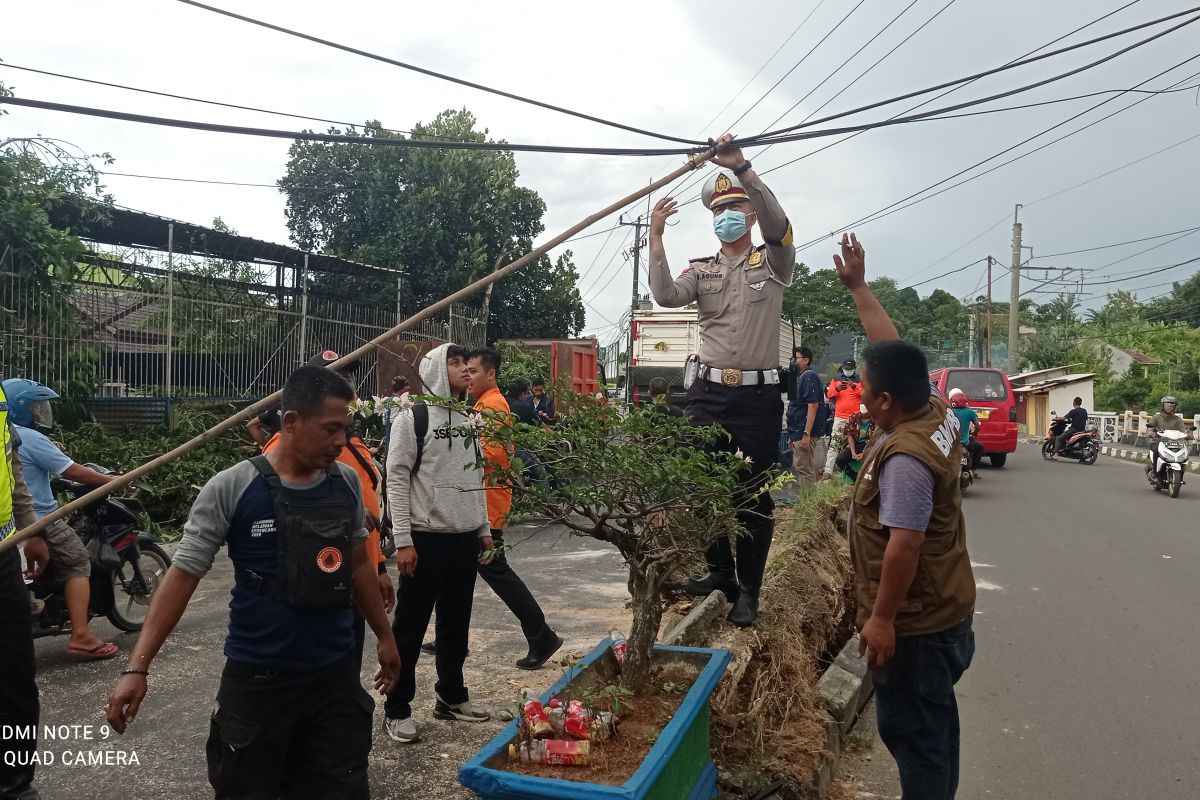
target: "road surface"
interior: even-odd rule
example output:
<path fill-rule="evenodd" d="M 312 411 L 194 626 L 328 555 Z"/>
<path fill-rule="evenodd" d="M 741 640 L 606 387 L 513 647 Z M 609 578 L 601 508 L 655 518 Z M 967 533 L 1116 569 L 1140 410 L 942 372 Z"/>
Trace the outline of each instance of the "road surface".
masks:
<path fill-rule="evenodd" d="M 1102 456 L 1095 466 L 1042 461 L 1035 446 L 1023 445 L 1002 470 L 984 469 L 965 499 L 969 546 L 979 590 L 975 623 L 977 650 L 974 663 L 957 688 L 963 728 L 960 800 L 1118 798 L 1192 800 L 1200 795 L 1200 760 L 1197 756 L 1200 646 L 1200 478 L 1189 476 L 1178 500 L 1154 492 L 1144 479 L 1143 466 Z M 858 796 L 898 797 L 894 766 L 885 748 L 878 742 L 845 760 L 843 775 L 859 780 Z"/>

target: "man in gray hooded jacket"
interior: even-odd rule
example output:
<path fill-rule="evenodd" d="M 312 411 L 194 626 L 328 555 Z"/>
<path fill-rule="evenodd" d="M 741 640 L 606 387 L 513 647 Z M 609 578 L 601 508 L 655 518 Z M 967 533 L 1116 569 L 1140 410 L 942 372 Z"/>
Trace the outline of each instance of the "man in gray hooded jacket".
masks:
<path fill-rule="evenodd" d="M 385 731 L 395 742 L 410 743 L 420 739 L 410 708 L 415 695 L 415 667 L 433 609 L 437 605 L 436 698 L 434 718 L 474 722 L 487 721 L 489 715 L 471 705 L 463 674 L 478 563 L 492 557 L 492 541 L 487 518 L 482 469 L 477 466 L 479 428 L 463 413 L 447 405 L 416 406 L 402 410 L 393 424 L 387 461 L 387 494 L 397 547 L 396 561 L 400 575 L 393 629 L 401 661 L 400 677 L 385 703 Z M 425 388 L 420 393 L 460 400 L 469 383 L 465 348 L 447 343 L 425 355 L 418 370 Z"/>

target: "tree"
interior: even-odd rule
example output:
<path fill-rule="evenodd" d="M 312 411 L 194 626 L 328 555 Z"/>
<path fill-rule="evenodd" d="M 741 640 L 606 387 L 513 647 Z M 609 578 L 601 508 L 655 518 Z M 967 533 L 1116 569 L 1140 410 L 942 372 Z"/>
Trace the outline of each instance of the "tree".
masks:
<path fill-rule="evenodd" d="M 541 231 L 545 204 L 535 191 L 517 185 L 518 173 L 512 152 L 459 151 L 296 141 L 290 148 L 286 175 L 278 183 L 287 196 L 287 219 L 292 238 L 298 246 L 398 270 L 405 276 L 401 304 L 408 314 L 423 308 L 490 272 L 498 260 L 510 260 L 532 249 L 533 240 Z M 559 337 L 576 335 L 584 325 L 584 309 L 570 252 L 553 261 L 546 256 L 498 284 L 492 296 L 488 338 Z M 385 277 L 314 276 L 314 288 L 360 302 L 395 306 L 395 281 Z M 476 131 L 474 116 L 465 110 L 441 112 L 432 123 L 413 125 L 412 138 L 488 142 L 487 131 Z M 359 134 L 378 139 L 405 138 L 372 120 L 362 130 L 331 128 L 329 132 Z"/>
<path fill-rule="evenodd" d="M 792 284 L 785 292 L 783 307 L 783 316 L 802 329 L 804 343 L 819 350 L 835 332 L 861 330 L 861 325 L 852 298 L 841 283 L 834 269 L 811 270 L 804 263 L 796 264 Z"/>

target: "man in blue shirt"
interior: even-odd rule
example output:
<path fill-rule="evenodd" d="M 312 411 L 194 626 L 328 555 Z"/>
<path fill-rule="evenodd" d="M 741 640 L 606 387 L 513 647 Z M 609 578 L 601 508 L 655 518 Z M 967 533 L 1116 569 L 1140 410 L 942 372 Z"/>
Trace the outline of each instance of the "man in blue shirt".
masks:
<path fill-rule="evenodd" d="M 11 406 L 10 418 L 21 440 L 18 452 L 37 516 L 41 518 L 57 510 L 58 506 L 51 487 L 51 476 L 56 475 L 89 486 L 104 485 L 115 478 L 76 463 L 44 434 L 53 427 L 53 415 L 50 402 L 59 397 L 52 389 L 32 380 L 15 378 L 4 381 L 4 390 Z M 89 660 L 112 658 L 119 652 L 116 645 L 102 640 L 90 630 L 89 621 L 91 563 L 85 545 L 72 528 L 59 520 L 45 531 L 45 539 L 52 559 L 54 576 L 64 582 L 64 594 L 71 621 L 71 631 L 66 652 Z"/>
<path fill-rule="evenodd" d="M 814 430 L 820 436 L 823 426 L 815 427 L 821 423 L 820 412 L 823 407 L 821 379 L 811 367 L 814 352 L 806 346 L 796 346 L 794 350 L 794 362 L 797 370 L 795 396 L 789 403 L 787 411 L 788 437 L 793 451 L 793 467 L 802 488 L 815 482 L 816 476 L 814 469 Z"/>

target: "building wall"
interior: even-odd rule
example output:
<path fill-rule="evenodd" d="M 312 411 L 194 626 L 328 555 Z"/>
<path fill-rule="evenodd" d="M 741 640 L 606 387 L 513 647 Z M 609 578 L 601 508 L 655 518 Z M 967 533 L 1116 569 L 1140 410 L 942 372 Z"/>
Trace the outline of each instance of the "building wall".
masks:
<path fill-rule="evenodd" d="M 1051 387 L 1049 393 L 1049 410 L 1055 412 L 1061 416 L 1071 409 L 1073 398 L 1077 396 L 1082 398 L 1084 408 L 1091 411 L 1094 405 L 1093 381 L 1087 380 Z"/>

